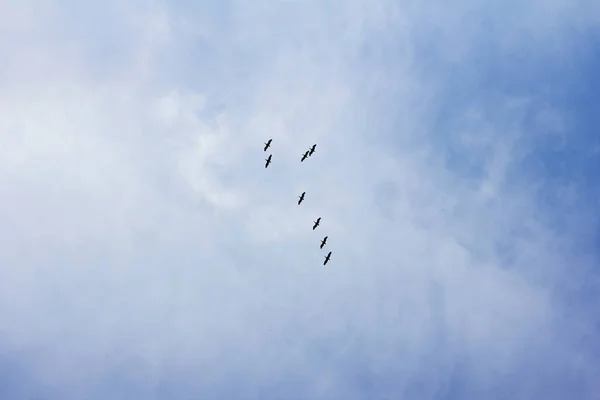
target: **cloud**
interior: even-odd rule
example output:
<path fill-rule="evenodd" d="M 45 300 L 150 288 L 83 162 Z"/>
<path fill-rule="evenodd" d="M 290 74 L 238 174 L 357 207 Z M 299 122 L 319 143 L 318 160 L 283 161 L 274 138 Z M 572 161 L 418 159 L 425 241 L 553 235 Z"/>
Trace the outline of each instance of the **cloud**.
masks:
<path fill-rule="evenodd" d="M 2 20 L 17 16 L 33 22 L 4 25 L 11 40 L 0 45 L 5 64 L 0 75 L 0 196 L 0 350 L 7 379 L 0 379 L 0 392 L 11 398 L 191 397 L 262 398 L 503 398 L 507 396 L 593 399 L 597 363 L 593 289 L 597 287 L 596 254 L 581 244 L 595 228 L 596 215 L 580 186 L 566 184 L 539 168 L 541 145 L 562 149 L 576 134 L 571 110 L 555 103 L 532 83 L 518 90 L 497 81 L 518 82 L 514 67 L 492 69 L 493 59 L 522 57 L 530 78 L 550 59 L 569 55 L 570 30 L 595 25 L 597 11 L 588 6 L 589 16 L 568 3 L 527 2 L 524 6 L 482 7 L 469 2 L 430 4 L 352 1 L 342 6 L 306 0 L 141 6 L 137 2 L 113 3 L 77 11 L 67 1 L 56 7 L 7 5 Z M 262 143 L 272 136 L 273 164 L 265 170 Z M 325 234 L 333 255 L 326 269 L 318 245 Z M 300 164 L 302 151 L 317 142 L 316 154 Z M 298 208 L 295 196 L 306 190 L 306 201 Z M 323 226 L 312 232 L 311 223 L 321 215 Z M 493 21 L 498 31 L 487 31 L 485 21 Z M 514 32 L 531 32 L 530 42 Z"/>

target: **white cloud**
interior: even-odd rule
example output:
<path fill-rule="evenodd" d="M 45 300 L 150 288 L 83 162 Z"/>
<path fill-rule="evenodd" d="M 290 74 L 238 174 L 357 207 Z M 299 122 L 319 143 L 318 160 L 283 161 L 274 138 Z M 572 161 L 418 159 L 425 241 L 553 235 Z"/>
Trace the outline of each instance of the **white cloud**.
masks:
<path fill-rule="evenodd" d="M 0 52 L 11 60 L 0 79 L 0 164 L 0 351 L 27 351 L 31 368 L 25 378 L 65 388 L 62 397 L 109 387 L 112 373 L 128 375 L 133 385 L 149 388 L 178 375 L 185 386 L 215 394 L 233 379 L 250 399 L 254 390 L 303 391 L 302 398 L 365 397 L 356 381 L 371 376 L 375 393 L 385 393 L 387 380 L 396 394 L 438 370 L 438 390 L 449 383 L 455 365 L 464 362 L 475 386 L 488 387 L 501 375 L 527 373 L 522 365 L 545 366 L 533 360 L 552 350 L 559 359 L 544 372 L 529 371 L 535 394 L 546 393 L 537 386 L 548 375 L 556 378 L 569 367 L 593 372 L 593 360 L 585 358 L 574 364 L 568 329 L 559 325 L 564 305 L 551 289 L 569 273 L 565 265 L 579 260 L 567 250 L 577 232 L 559 232 L 548 226 L 548 217 L 537 209 L 536 188 L 512 181 L 512 169 L 527 151 L 521 109 L 536 110 L 530 103 L 499 102 L 492 116 L 484 106 L 465 111 L 464 123 L 454 135 L 466 157 L 481 157 L 482 178 L 457 175 L 444 164 L 433 135 L 425 135 L 437 84 L 427 84 L 411 48 L 398 51 L 409 60 L 388 60 L 400 69 L 378 76 L 364 68 L 360 55 L 373 37 L 397 34 L 404 46 L 431 23 L 454 35 L 459 24 L 451 18 L 465 8 L 416 11 L 413 4 L 398 8 L 387 2 L 351 2 L 339 9 L 328 2 L 231 2 L 218 23 L 209 19 L 195 26 L 196 15 L 166 7 L 136 12 L 133 3 L 110 9 L 124 38 L 120 50 L 132 55 L 103 62 L 110 73 L 98 75 L 95 55 L 85 51 L 86 35 L 67 45 L 33 25 L 11 24 L 11 35 L 29 35 L 30 46 L 2 44 Z M 198 78 L 176 75 L 178 65 L 197 39 L 208 42 L 215 50 L 217 77 L 205 76 L 203 57 L 192 59 Z M 323 269 L 319 240 L 328 234 L 332 262 Z M 262 143 L 272 136 L 273 164 L 265 170 Z M 43 10 L 29 13 L 35 21 L 66 20 L 71 14 L 44 16 Z M 466 58 L 472 37 L 456 33 L 465 44 L 454 60 Z M 317 152 L 305 163 L 299 163 L 302 151 L 317 142 Z M 382 103 L 391 86 L 397 106 Z M 296 206 L 297 194 L 307 191 L 305 204 Z M 543 108 L 538 121 L 556 119 Z M 324 218 L 317 232 L 310 229 L 317 216 Z M 554 26 L 561 23 L 560 14 L 550 12 Z M 439 39 L 451 46 L 455 36 Z M 392 112 L 403 118 L 390 124 Z"/>

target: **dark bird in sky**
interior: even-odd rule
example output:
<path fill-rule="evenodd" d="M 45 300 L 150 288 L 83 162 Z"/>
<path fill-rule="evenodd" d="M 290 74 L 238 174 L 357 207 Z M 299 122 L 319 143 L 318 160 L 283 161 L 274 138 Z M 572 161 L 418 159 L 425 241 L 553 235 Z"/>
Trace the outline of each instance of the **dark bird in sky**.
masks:
<path fill-rule="evenodd" d="M 304 199 L 305 193 L 304 191 L 301 195 L 302 196 L 297 196 L 299 197 L 298 204 L 299 206 Z"/>
<path fill-rule="evenodd" d="M 316 228 L 317 226 L 318 228 L 321 218 L 320 216 L 315 222 L 314 220 L 314 224 L 312 229 L 315 230 Z"/>
<path fill-rule="evenodd" d="M 320 249 L 322 249 L 325 245 L 328 238 L 328 236 L 325 236 L 322 241 L 320 245 Z"/>
<path fill-rule="evenodd" d="M 328 262 L 331 256 L 332 252 L 331 251 L 325 256 L 325 260 L 323 264 L 324 265 L 326 265 Z"/>
<path fill-rule="evenodd" d="M 264 143 L 265 144 L 264 151 L 265 151 L 270 147 L 272 140 L 273 139 L 269 139 L 268 142 Z"/>
<path fill-rule="evenodd" d="M 308 157 L 309 153 L 308 149 L 303 155 L 301 161 L 302 162 Z"/>
<path fill-rule="evenodd" d="M 265 168 L 267 168 L 271 162 L 272 154 L 270 154 L 268 158 L 264 160 L 266 161 Z"/>
<path fill-rule="evenodd" d="M 309 155 L 309 156 L 313 156 L 312 155 L 315 151 L 315 149 L 317 145 L 316 144 L 312 144 L 314 145 L 310 148 Z"/>

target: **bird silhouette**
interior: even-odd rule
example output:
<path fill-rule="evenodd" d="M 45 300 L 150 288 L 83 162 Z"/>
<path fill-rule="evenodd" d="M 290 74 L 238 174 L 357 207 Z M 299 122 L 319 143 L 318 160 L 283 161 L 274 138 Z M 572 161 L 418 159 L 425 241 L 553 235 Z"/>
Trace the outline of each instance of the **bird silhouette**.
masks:
<path fill-rule="evenodd" d="M 328 238 L 328 236 L 325 236 L 322 241 L 320 245 L 320 249 L 322 249 L 325 245 Z"/>
<path fill-rule="evenodd" d="M 272 140 L 273 139 L 269 139 L 268 142 L 264 143 L 265 144 L 264 151 L 265 151 L 270 147 Z"/>
<path fill-rule="evenodd" d="M 298 204 L 299 206 L 304 199 L 305 193 L 304 191 L 301 195 L 302 196 L 297 196 L 299 197 Z"/>

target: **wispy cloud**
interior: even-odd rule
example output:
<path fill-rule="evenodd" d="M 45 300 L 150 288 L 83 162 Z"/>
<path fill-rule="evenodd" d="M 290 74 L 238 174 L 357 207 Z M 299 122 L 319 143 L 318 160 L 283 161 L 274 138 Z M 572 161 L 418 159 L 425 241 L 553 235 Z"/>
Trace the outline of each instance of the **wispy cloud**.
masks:
<path fill-rule="evenodd" d="M 586 120 L 575 102 L 558 101 L 555 93 L 565 93 L 585 79 L 576 61 L 587 62 L 588 30 L 598 25 L 598 7 L 587 4 L 532 2 L 485 6 L 469 1 L 422 3 L 355 0 L 342 4 L 307 1 L 141 3 L 130 1 L 77 8 L 69 3 L 22 2 L 0 6 L 3 37 L 0 47 L 0 125 L 0 394 L 12 398 L 288 398 L 521 398 L 598 399 L 597 304 L 596 197 L 584 177 L 594 165 L 572 162 L 585 150 L 572 143 L 589 143 L 587 157 L 596 143 L 582 132 Z M 325 234 L 333 255 L 326 269 L 318 245 Z M 317 142 L 316 154 L 300 164 L 301 153 Z M 261 150 L 266 139 L 274 138 L 269 153 Z M 264 158 L 272 152 L 273 164 L 265 170 Z M 307 191 L 305 203 L 295 205 L 301 191 Z M 313 232 L 312 221 L 321 216 L 321 226 Z"/>

